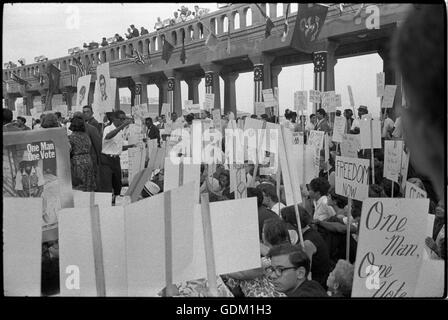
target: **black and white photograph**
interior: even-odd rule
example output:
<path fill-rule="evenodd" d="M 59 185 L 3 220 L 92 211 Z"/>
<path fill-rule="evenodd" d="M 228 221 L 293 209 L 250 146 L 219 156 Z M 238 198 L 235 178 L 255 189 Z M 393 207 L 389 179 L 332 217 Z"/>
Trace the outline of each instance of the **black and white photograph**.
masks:
<path fill-rule="evenodd" d="M 3 295 L 8 298 L 41 297 L 51 300 L 82 298 L 168 299 L 172 305 L 160 310 L 169 317 L 278 316 L 277 302 L 286 300 L 291 313 L 299 303 L 346 301 L 420 300 L 447 301 L 446 193 L 447 189 L 447 73 L 446 69 L 447 5 L 442 1 L 433 3 L 5 3 L 3 7 L 3 271 Z M 256 298 L 249 304 L 240 298 Z"/>

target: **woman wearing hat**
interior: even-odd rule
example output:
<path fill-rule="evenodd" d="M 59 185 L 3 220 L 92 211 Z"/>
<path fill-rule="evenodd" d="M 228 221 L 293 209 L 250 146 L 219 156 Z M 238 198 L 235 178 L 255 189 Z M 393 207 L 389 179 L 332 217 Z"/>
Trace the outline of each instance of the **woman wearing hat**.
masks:
<path fill-rule="evenodd" d="M 31 160 L 31 156 L 29 152 L 25 150 L 23 157 L 19 164 L 19 170 L 16 175 L 15 182 L 15 189 L 19 197 L 39 197 L 42 195 L 44 183 L 45 183 L 43 175 L 41 168 L 37 166 L 37 161 Z"/>

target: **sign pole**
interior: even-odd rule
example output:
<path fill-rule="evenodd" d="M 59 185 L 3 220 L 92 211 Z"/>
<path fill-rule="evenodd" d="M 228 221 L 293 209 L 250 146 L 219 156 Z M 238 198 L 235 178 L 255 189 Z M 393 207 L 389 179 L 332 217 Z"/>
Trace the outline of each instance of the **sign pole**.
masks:
<path fill-rule="evenodd" d="M 213 238 L 212 231 L 210 214 L 209 195 L 206 193 L 201 195 L 201 212 L 203 228 L 204 238 L 205 253 L 206 259 L 207 273 L 207 277 L 210 296 L 214 297 L 218 297 L 217 281 L 216 276 L 216 270 L 214 254 Z"/>
<path fill-rule="evenodd" d="M 106 297 L 104 266 L 101 236 L 99 210 L 99 206 L 94 204 L 95 193 L 90 191 L 90 210 L 91 224 L 92 238 L 94 258 L 95 278 L 96 284 L 97 296 L 102 297 Z"/>
<path fill-rule="evenodd" d="M 347 224 L 346 243 L 346 258 L 347 262 L 349 262 L 350 252 L 350 229 L 351 221 L 352 215 L 351 217 L 352 205 L 352 200 L 349 196 L 348 201 L 348 205 Z"/>
<path fill-rule="evenodd" d="M 371 160 L 372 178 L 372 184 L 375 184 L 375 180 L 374 175 L 375 174 L 374 169 L 374 156 L 373 139 L 373 119 L 370 119 L 370 134 L 371 152 Z"/>

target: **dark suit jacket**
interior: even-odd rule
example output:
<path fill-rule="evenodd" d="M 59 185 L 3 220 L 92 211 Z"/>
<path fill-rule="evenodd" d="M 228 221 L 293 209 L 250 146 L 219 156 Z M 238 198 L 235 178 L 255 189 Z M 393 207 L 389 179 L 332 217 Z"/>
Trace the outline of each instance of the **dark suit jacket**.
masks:
<path fill-rule="evenodd" d="M 102 140 L 102 124 L 101 124 L 93 117 L 91 118 L 86 122 L 90 125 L 96 128 Z"/>
<path fill-rule="evenodd" d="M 160 144 L 160 133 L 158 127 L 153 124 L 148 128 L 146 132 L 147 132 L 147 137 L 151 140 L 153 139 L 157 139 L 158 144 Z"/>
<path fill-rule="evenodd" d="M 86 129 L 86 133 L 88 134 L 91 141 L 91 146 L 90 153 L 93 163 L 95 167 L 98 167 L 100 160 L 100 155 L 102 147 L 102 138 L 95 127 L 87 123 L 85 125 Z"/>

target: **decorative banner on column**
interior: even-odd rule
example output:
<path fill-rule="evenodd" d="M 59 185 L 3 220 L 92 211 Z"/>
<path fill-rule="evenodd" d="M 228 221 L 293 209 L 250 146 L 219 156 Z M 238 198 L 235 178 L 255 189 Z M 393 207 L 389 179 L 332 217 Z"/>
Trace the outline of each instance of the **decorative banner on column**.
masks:
<path fill-rule="evenodd" d="M 317 90 L 309 90 L 309 94 L 310 98 L 309 102 L 314 103 L 320 103 L 321 101 L 321 92 Z"/>
<path fill-rule="evenodd" d="M 350 103 L 350 104 L 353 109 L 355 105 L 352 89 L 350 85 L 347 86 L 349 95 Z"/>
<path fill-rule="evenodd" d="M 411 198 L 415 199 L 422 198 L 427 198 L 427 194 L 426 191 L 423 190 L 412 183 L 408 182 L 406 182 L 405 194 L 405 198 Z"/>
<path fill-rule="evenodd" d="M 386 140 L 385 142 L 384 155 L 384 159 L 383 176 L 388 179 L 394 181 L 398 183 L 398 180 L 401 168 L 401 162 L 404 144 L 404 141 L 394 140 Z"/>
<path fill-rule="evenodd" d="M 203 105 L 204 109 L 209 111 L 210 110 L 214 109 L 215 104 L 214 106 L 215 95 L 212 93 L 206 93 Z"/>
<path fill-rule="evenodd" d="M 333 132 L 332 141 L 341 143 L 342 141 L 342 136 L 343 136 L 345 132 L 346 122 L 346 118 L 342 116 L 336 116 L 334 122 L 333 128 Z"/>
<path fill-rule="evenodd" d="M 297 112 L 307 110 L 307 106 L 308 96 L 307 91 L 296 91 L 294 94 L 294 107 Z"/>
<path fill-rule="evenodd" d="M 384 90 L 384 94 L 381 106 L 381 108 L 392 108 L 395 96 L 397 86 L 395 85 L 386 85 Z"/>
<path fill-rule="evenodd" d="M 425 235 L 425 228 L 429 203 L 429 199 L 408 199 L 370 198 L 364 200 L 362 210 L 353 284 L 352 297 L 391 298 L 405 298 L 413 297 L 416 287 L 422 261 Z"/>
<path fill-rule="evenodd" d="M 368 197 L 368 191 L 369 187 L 368 183 L 369 169 L 369 159 L 360 159 L 336 156 L 335 165 L 335 192 L 339 195 L 362 201 Z"/>
<path fill-rule="evenodd" d="M 385 78 L 385 73 L 383 72 L 381 72 L 376 74 L 377 86 L 377 97 L 381 97 L 384 96 Z"/>

